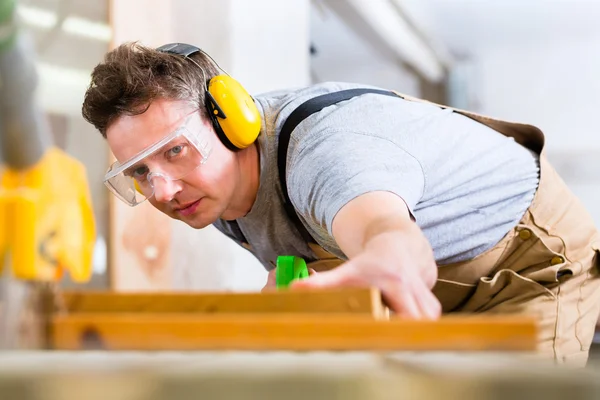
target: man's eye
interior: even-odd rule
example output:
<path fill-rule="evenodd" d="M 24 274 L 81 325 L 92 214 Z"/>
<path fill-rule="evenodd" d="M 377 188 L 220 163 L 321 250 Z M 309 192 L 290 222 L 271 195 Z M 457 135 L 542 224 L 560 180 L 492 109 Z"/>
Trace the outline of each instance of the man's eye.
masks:
<path fill-rule="evenodd" d="M 176 157 L 181 155 L 183 154 L 185 149 L 185 145 L 178 145 L 173 147 L 167 151 L 167 157 L 170 158 Z"/>
<path fill-rule="evenodd" d="M 132 171 L 132 174 L 131 174 L 133 178 L 138 180 L 142 180 L 148 172 L 148 168 L 145 166 L 140 166 Z"/>

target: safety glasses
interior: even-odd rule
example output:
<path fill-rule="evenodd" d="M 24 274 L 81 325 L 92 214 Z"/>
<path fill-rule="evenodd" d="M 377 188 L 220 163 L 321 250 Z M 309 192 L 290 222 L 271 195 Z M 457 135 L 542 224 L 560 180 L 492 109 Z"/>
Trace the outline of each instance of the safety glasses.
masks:
<path fill-rule="evenodd" d="M 188 115 L 180 127 L 157 142 L 140 152 L 123 163 L 116 162 L 111 165 L 104 178 L 104 183 L 115 196 L 130 206 L 135 206 L 142 203 L 154 195 L 156 183 L 161 179 L 168 181 L 180 180 L 206 162 L 212 149 L 211 135 L 203 131 L 199 113 L 197 111 Z"/>

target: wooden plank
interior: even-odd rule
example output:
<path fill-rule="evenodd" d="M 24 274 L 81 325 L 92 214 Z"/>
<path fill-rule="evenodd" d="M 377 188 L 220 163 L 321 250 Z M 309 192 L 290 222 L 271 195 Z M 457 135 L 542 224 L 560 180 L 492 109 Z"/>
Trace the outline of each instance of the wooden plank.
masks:
<path fill-rule="evenodd" d="M 95 348 L 111 350 L 273 350 L 384 350 L 437 351 L 533 351 L 536 345 L 536 326 L 533 320 L 511 317 L 445 317 L 437 321 L 421 321 L 394 319 L 386 321 L 378 321 L 364 316 L 320 315 L 267 315 L 263 314 L 194 316 L 189 314 L 170 315 L 134 314 L 76 314 L 55 317 L 53 321 L 53 336 L 52 341 L 54 349 L 77 350 Z"/>
<path fill-rule="evenodd" d="M 63 294 L 67 313 L 214 313 L 343 313 L 366 314 L 376 318 L 385 318 L 387 315 L 378 290 L 373 288 L 345 288 L 328 290 L 284 290 L 259 293 L 132 293 L 128 294 L 109 292 L 69 292 Z"/>

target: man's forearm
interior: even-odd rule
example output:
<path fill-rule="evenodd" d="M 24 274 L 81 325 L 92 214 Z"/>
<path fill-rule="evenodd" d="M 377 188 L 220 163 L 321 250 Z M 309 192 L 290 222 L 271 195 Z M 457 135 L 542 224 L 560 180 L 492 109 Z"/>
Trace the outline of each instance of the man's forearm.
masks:
<path fill-rule="evenodd" d="M 373 221 L 366 227 L 362 246 L 363 250 L 372 249 L 376 251 L 383 252 L 392 247 L 396 250 L 393 252 L 397 254 L 399 247 L 402 254 L 406 255 L 405 259 L 397 260 L 398 263 L 412 263 L 411 268 L 418 268 L 420 275 L 429 288 L 434 287 L 437 277 L 437 267 L 435 263 L 431 246 L 421 230 L 413 221 L 400 216 L 401 217 L 388 217 L 379 219 Z"/>
<path fill-rule="evenodd" d="M 308 278 L 297 284 L 301 287 L 320 288 L 359 284 L 373 286 L 379 289 L 386 304 L 398 315 L 413 318 L 438 318 L 441 313 L 441 305 L 431 290 L 437 279 L 437 268 L 431 246 L 421 230 L 410 218 L 410 211 L 403 199 L 391 192 L 379 191 L 364 194 L 352 200 L 339 211 L 333 221 L 332 232 L 337 244 L 349 260 L 337 268 Z"/>

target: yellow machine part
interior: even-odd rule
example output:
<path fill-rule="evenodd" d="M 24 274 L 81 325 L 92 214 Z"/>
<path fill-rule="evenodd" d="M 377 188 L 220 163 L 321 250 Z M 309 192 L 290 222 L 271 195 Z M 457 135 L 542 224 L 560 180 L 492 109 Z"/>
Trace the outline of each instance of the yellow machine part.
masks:
<path fill-rule="evenodd" d="M 8 247 L 7 224 L 7 216 L 8 198 L 6 195 L 6 191 L 0 188 L 0 272 L 2 272 L 3 263 L 6 258 Z M 4 173 L 0 169 L 0 174 Z"/>
<path fill-rule="evenodd" d="M 41 281 L 55 281 L 60 279 L 64 272 L 68 272 L 72 280 L 79 283 L 89 281 L 92 271 L 92 261 L 96 230 L 92 206 L 84 166 L 58 148 L 51 148 L 37 164 L 26 170 L 16 170 L 6 169 L 0 173 L 0 251 L 4 250 L 14 275 L 17 279 Z"/>

